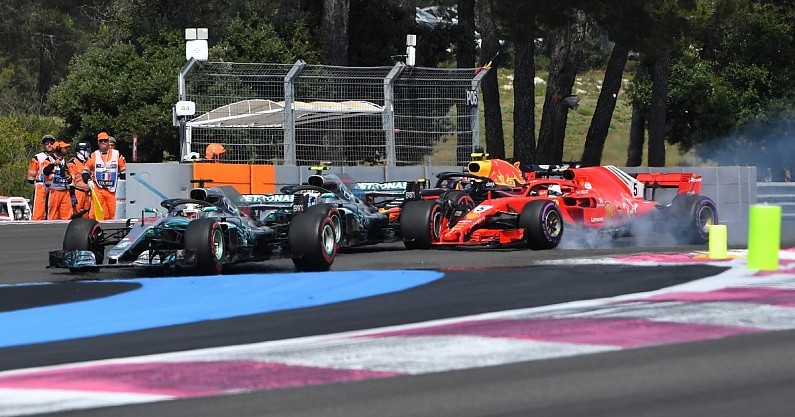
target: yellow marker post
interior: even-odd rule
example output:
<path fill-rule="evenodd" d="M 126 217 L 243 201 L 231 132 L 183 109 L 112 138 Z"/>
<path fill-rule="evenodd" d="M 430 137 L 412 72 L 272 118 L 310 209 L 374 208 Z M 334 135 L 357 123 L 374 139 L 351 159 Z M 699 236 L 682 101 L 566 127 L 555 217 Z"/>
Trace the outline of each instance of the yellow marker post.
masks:
<path fill-rule="evenodd" d="M 763 270 L 777 270 L 779 265 L 779 257 L 781 226 L 782 210 L 781 206 L 767 205 L 750 205 L 749 226 L 748 250 L 747 267 L 750 269 Z"/>
<path fill-rule="evenodd" d="M 716 225 L 710 225 L 708 229 L 709 239 L 708 243 L 709 253 L 708 255 L 709 259 L 725 259 L 728 257 L 727 248 L 727 225 Z"/>

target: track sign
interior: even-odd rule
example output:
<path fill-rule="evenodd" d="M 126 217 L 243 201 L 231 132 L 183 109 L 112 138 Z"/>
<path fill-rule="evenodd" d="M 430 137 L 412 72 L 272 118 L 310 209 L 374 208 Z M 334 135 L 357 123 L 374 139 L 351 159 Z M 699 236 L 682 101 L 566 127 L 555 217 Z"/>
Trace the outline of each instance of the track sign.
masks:
<path fill-rule="evenodd" d="M 475 88 L 474 90 L 467 90 L 466 94 L 466 98 L 467 102 L 465 103 L 469 106 L 472 106 L 477 107 L 478 105 L 478 92 Z"/>
<path fill-rule="evenodd" d="M 195 102 L 189 101 L 178 101 L 175 107 L 177 116 L 191 116 L 195 114 Z"/>

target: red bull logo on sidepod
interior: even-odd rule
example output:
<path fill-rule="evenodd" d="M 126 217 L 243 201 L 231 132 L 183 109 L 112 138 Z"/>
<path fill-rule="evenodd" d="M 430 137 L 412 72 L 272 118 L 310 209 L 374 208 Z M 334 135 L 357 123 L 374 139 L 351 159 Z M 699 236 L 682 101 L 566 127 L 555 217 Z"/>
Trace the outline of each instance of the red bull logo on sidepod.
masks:
<path fill-rule="evenodd" d="M 467 168 L 470 173 L 484 177 L 488 177 L 497 184 L 515 187 L 526 183 L 522 172 L 518 167 L 518 163 L 512 164 L 506 161 L 498 159 L 489 159 L 491 160 L 473 161 L 469 163 Z"/>

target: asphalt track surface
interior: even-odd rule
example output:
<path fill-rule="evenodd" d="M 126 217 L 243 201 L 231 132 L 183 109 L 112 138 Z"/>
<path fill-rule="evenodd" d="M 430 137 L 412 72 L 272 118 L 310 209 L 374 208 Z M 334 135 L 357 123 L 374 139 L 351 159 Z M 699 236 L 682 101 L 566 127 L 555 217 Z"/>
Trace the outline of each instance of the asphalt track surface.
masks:
<path fill-rule="evenodd" d="M 254 392 L 244 394 L 55 413 L 62 416 L 265 416 L 628 416 L 793 416 L 795 409 L 791 399 L 795 382 L 795 331 L 778 331 L 703 341 L 528 362 L 459 371 Z M 537 265 L 536 261 L 646 252 L 683 252 L 705 248 L 658 246 L 628 241 L 613 248 L 587 249 L 564 249 L 536 252 L 518 249 L 404 251 L 398 244 L 356 249 L 337 258 L 333 270 L 428 269 L 444 270 L 445 277 L 429 284 L 399 292 L 328 305 L 119 334 L 0 349 L 0 371 L 80 361 L 292 338 L 385 326 L 649 291 L 720 273 L 723 269 L 704 265 L 642 267 L 619 265 L 573 265 L 567 266 Z M 48 251 L 60 248 L 65 224 L 0 226 L 0 283 L 59 282 L 63 284 L 43 287 L 16 285 L 0 287 L 0 312 L 102 297 L 130 290 L 128 282 L 103 282 L 92 274 L 77 281 L 65 272 L 44 269 Z M 235 267 L 230 273 L 280 273 L 293 271 L 289 259 Z M 112 278 L 139 276 L 128 270 L 112 270 L 100 276 Z"/>

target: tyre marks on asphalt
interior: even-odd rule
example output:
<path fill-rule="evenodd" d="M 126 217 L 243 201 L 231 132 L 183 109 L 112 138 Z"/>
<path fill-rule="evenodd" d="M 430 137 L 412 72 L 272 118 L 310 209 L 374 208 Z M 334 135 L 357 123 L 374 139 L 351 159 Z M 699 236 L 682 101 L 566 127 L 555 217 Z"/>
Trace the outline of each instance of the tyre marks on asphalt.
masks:
<path fill-rule="evenodd" d="M 0 416 L 7 416 L 139 402 L 218 395 L 268 389 L 455 370 L 667 344 L 719 338 L 773 330 L 795 329 L 795 261 L 795 251 L 782 251 L 782 268 L 774 273 L 746 270 L 741 252 L 728 262 L 732 268 L 716 276 L 661 290 L 597 300 L 577 301 L 558 305 L 499 312 L 377 329 L 311 337 L 90 362 L 0 373 Z M 640 259 L 612 258 L 609 263 L 678 263 L 707 262 L 700 253 L 676 257 L 647 255 Z"/>

